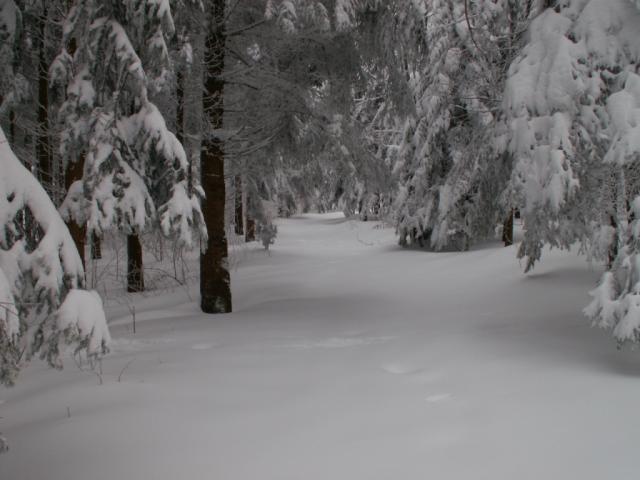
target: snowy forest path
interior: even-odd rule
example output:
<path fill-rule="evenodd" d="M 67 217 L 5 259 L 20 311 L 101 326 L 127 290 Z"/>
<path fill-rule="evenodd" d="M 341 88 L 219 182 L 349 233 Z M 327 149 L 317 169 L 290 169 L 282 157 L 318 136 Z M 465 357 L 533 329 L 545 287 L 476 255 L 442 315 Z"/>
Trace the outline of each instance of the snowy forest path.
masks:
<path fill-rule="evenodd" d="M 136 303 L 141 320 L 135 336 L 120 308 L 112 312 L 114 344 L 111 354 L 103 361 L 102 386 L 95 375 L 81 372 L 68 361 L 64 372 L 53 374 L 38 364 L 28 369 L 15 389 L 0 392 L 0 426 L 12 442 L 12 450 L 0 460 L 0 478 L 25 479 L 201 478 L 285 480 L 447 478 L 451 479 L 636 478 L 635 437 L 640 428 L 636 413 L 640 394 L 640 361 L 634 352 L 618 352 L 607 337 L 589 327 L 579 311 L 599 273 L 573 254 L 546 251 L 544 263 L 532 274 L 524 276 L 512 249 L 493 244 L 468 252 L 432 253 L 397 248 L 393 230 L 330 215 L 306 215 L 278 221 L 278 237 L 268 256 L 257 244 L 248 247 L 232 276 L 235 307 L 232 314 L 209 316 L 198 313 L 197 300 L 180 290 Z"/>

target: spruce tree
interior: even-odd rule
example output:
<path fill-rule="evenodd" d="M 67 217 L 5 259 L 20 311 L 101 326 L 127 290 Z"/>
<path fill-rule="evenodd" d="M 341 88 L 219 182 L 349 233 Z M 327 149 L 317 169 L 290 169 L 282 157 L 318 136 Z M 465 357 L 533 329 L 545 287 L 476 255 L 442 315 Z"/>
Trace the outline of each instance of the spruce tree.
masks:
<path fill-rule="evenodd" d="M 77 343 L 79 352 L 84 350 L 91 358 L 106 352 L 109 336 L 100 297 L 83 290 L 84 282 L 83 265 L 70 235 L 46 191 L 31 173 L 22 165 L 13 152 L 4 132 L 0 128 L 0 163 L 3 173 L 0 184 L 0 383 L 7 385 L 13 384 L 20 369 L 34 356 L 45 358 L 52 366 L 61 367 L 60 343 L 64 338 Z M 11 0 L 6 0 L 0 7 L 0 29 L 4 41 L 0 49 L 0 67 L 10 78 L 15 74 L 16 52 L 12 49 L 20 32 L 20 12 Z M 6 102 L 15 101 L 11 92 L 0 100 L 0 111 L 5 111 Z"/>
<path fill-rule="evenodd" d="M 98 234 L 116 228 L 127 233 L 129 250 L 128 291 L 143 290 L 142 261 L 139 234 L 157 225 L 165 235 L 177 235 L 183 244 L 194 244 L 194 227 L 204 231 L 199 203 L 200 188 L 189 189 L 189 165 L 182 145 L 169 130 L 161 113 L 149 98 L 167 86 L 171 66 L 166 39 L 174 34 L 174 25 L 168 0 L 111 2 L 85 1 L 75 2 L 66 20 L 62 52 L 52 67 L 52 80 L 66 86 L 67 99 L 59 112 L 63 123 L 62 151 L 67 164 L 84 161 L 83 175 L 76 187 L 71 188 L 62 210 L 66 218 L 73 218 L 80 226 L 86 222 L 88 231 Z M 69 45 L 76 45 L 71 53 Z"/>

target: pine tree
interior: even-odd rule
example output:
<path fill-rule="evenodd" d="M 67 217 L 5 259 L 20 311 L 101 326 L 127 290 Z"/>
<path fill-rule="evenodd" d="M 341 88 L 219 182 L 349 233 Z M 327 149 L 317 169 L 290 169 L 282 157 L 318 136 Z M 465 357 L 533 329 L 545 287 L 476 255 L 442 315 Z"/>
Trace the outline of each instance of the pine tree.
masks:
<path fill-rule="evenodd" d="M 168 129 L 162 114 L 149 98 L 166 87 L 170 74 L 170 60 L 166 41 L 175 31 L 168 0 L 131 1 L 121 2 L 77 1 L 66 19 L 62 51 L 51 69 L 53 81 L 66 86 L 67 99 L 59 112 L 64 124 L 62 149 L 66 163 L 72 163 L 84 160 L 83 177 L 76 186 L 71 188 L 62 209 L 66 218 L 73 218 L 80 226 L 86 222 L 88 233 L 100 234 L 116 227 L 130 235 L 128 290 L 133 291 L 143 290 L 142 263 L 139 234 L 157 225 L 165 235 L 177 235 L 182 243 L 192 246 L 194 227 L 204 231 L 199 202 L 200 188 L 189 189 L 189 165 L 182 145 Z M 75 51 L 72 56 L 67 47 L 75 43 Z"/>
<path fill-rule="evenodd" d="M 396 170 L 401 186 L 394 207 L 400 244 L 414 244 L 439 249 L 453 246 L 464 250 L 473 242 L 491 235 L 496 224 L 502 222 L 511 207 L 502 197 L 507 185 L 511 168 L 504 147 L 505 129 L 501 120 L 500 101 L 506 68 L 516 49 L 521 29 L 528 22 L 529 10 L 526 5 L 508 0 L 493 2 L 469 2 L 461 0 L 432 0 L 409 5 L 395 2 L 383 16 L 385 44 L 394 39 L 407 47 L 394 51 L 390 64 L 396 69 L 391 79 L 404 94 L 396 98 L 396 109 L 405 112 Z"/>
<path fill-rule="evenodd" d="M 619 343 L 640 341 L 640 303 L 636 284 L 637 278 L 636 198 L 640 191 L 637 170 L 640 148 L 637 141 L 640 98 L 640 81 L 634 67 L 640 62 L 640 10 L 629 0 L 570 0 L 547 7 L 531 24 L 526 46 L 510 68 L 505 97 L 505 109 L 511 137 L 509 148 L 515 159 L 513 187 L 524 218 L 525 236 L 518 255 L 527 258 L 527 271 L 539 260 L 544 245 L 567 248 L 578 242 L 591 258 L 606 260 L 610 270 L 605 273 L 598 288 L 591 292 L 594 301 L 584 310 L 595 324 L 611 330 Z"/>
<path fill-rule="evenodd" d="M 38 354 L 56 368 L 62 365 L 59 344 L 65 338 L 78 344 L 77 353 L 83 350 L 91 357 L 99 356 L 106 351 L 109 335 L 100 297 L 80 289 L 84 286 L 84 274 L 81 260 L 68 231 L 45 190 L 15 156 L 3 132 L 0 128 L 0 162 L 3 173 L 0 183 L 0 330 L 0 383 L 11 386 L 23 364 Z M 10 78 L 14 73 L 16 55 L 10 48 L 19 34 L 20 12 L 12 1 L 5 1 L 0 7 L 0 28 L 4 42 L 1 48 L 0 67 Z M 11 94 L 1 100 L 13 102 Z"/>
<path fill-rule="evenodd" d="M 7 384 L 12 384 L 23 362 L 37 353 L 43 356 L 54 366 L 60 365 L 58 343 L 61 332 L 54 314 L 69 292 L 83 286 L 84 276 L 82 265 L 71 237 L 43 188 L 20 163 L 11 151 L 4 133 L 0 131 L 0 158 L 3 170 L 2 195 L 3 203 L 0 207 L 2 213 L 0 245 L 0 257 L 3 315 L 0 324 L 0 350 L 2 357 L 0 372 L 0 382 Z M 27 246 L 26 234 L 20 214 L 24 210 L 28 211 L 40 232 L 40 239 L 35 249 L 31 251 Z M 108 336 L 106 324 L 97 326 L 96 335 L 104 335 L 101 349 L 107 346 Z M 89 323 L 81 328 L 84 335 L 91 335 L 91 324 L 100 320 L 96 317 L 81 320 Z M 26 346 L 27 358 L 22 358 Z M 93 315 L 97 312 L 86 312 Z"/>
<path fill-rule="evenodd" d="M 626 65 L 635 62 L 633 50 L 626 47 L 633 32 L 634 10 L 628 1 L 610 3 L 574 0 L 554 9 L 548 8 L 531 24 L 529 43 L 511 67 L 506 92 L 506 112 L 511 131 L 510 150 L 516 159 L 513 181 L 519 204 L 523 207 L 525 237 L 518 256 L 527 257 L 527 270 L 540 258 L 543 244 L 567 248 L 577 240 L 597 256 L 602 256 L 598 243 L 608 235 L 611 252 L 614 235 L 609 230 L 621 232 L 625 230 L 626 216 L 615 197 L 624 194 L 624 177 L 613 162 L 602 161 L 611 147 L 611 135 L 608 125 L 616 123 L 608 108 L 611 96 L 624 86 Z M 611 195 L 614 187 L 619 193 Z"/>
<path fill-rule="evenodd" d="M 7 79 L 8 91 L 4 92 L 7 100 L 3 106 L 5 122 L 3 122 L 14 152 L 23 163 L 29 166 L 41 181 L 56 205 L 60 204 L 63 194 L 63 183 L 59 169 L 59 157 L 56 153 L 57 136 L 53 129 L 54 125 L 52 111 L 55 99 L 51 97 L 48 84 L 48 68 L 54 54 L 53 46 L 61 35 L 59 13 L 61 9 L 60 0 L 23 2 L 10 2 L 6 0 L 4 8 L 8 8 L 12 3 L 18 14 L 16 34 L 13 40 L 14 50 L 19 54 L 12 56 L 12 73 L 4 72 L 2 84 Z"/>
<path fill-rule="evenodd" d="M 241 176 L 247 207 L 244 212 L 247 227 L 244 232 L 247 240 L 255 238 L 255 222 L 262 218 L 262 197 L 277 168 L 270 159 L 283 158 L 279 153 L 299 143 L 301 126 L 307 122 L 302 117 L 310 111 L 309 86 L 318 81 L 317 68 L 301 60 L 300 53 L 314 46 L 314 42 L 295 33 L 301 31 L 321 35 L 328 27 L 328 14 L 322 2 L 268 2 L 267 7 L 261 1 L 248 1 L 237 5 L 225 14 L 223 2 L 209 4 L 207 12 L 208 24 L 205 45 L 205 88 L 204 107 L 206 120 L 201 156 L 201 177 L 206 196 L 203 206 L 210 236 L 207 247 L 201 258 L 201 299 L 203 311 L 211 313 L 231 311 L 224 211 L 225 213 L 224 157 L 231 167 L 229 177 Z M 314 47 L 320 51 L 321 44 Z"/>
<path fill-rule="evenodd" d="M 248 207 L 244 213 L 262 222 L 265 213 L 262 208 L 263 202 L 279 202 L 281 212 L 295 212 L 297 208 L 326 209 L 351 202 L 351 196 L 356 197 L 355 204 L 362 203 L 369 194 L 365 184 L 373 191 L 378 190 L 374 184 L 380 169 L 370 150 L 362 146 L 358 140 L 360 125 L 351 116 L 354 111 L 352 94 L 358 81 L 359 61 L 353 39 L 338 20 L 338 6 L 326 1 L 268 1 L 266 12 L 257 1 L 251 9 L 248 3 L 242 11 L 229 16 L 232 30 L 243 34 L 229 36 L 229 69 L 235 74 L 227 81 L 225 99 L 230 107 L 226 117 L 231 134 L 227 147 L 233 173 L 242 175 Z M 345 183 L 340 191 L 339 183 Z M 342 193 L 335 197 L 337 189 Z"/>
<path fill-rule="evenodd" d="M 29 84 L 27 80 L 20 72 L 18 68 L 19 62 L 16 53 L 22 46 L 23 14 L 13 0 L 1 0 L 0 5 L 0 63 L 5 69 L 0 79 L 0 115 L 11 114 L 15 106 L 25 100 L 29 94 Z M 11 127 L 15 125 L 12 120 Z"/>
<path fill-rule="evenodd" d="M 597 151 L 605 153 L 599 158 L 608 174 L 600 187 L 605 193 L 599 197 L 609 199 L 610 208 L 602 213 L 602 204 L 595 210 L 601 212 L 597 225 L 599 231 L 610 231 L 605 237 L 609 247 L 609 270 L 604 273 L 598 287 L 591 292 L 593 299 L 584 312 L 596 325 L 611 330 L 619 344 L 640 342 L 640 244 L 640 179 L 638 173 L 640 154 L 640 78 L 636 67 L 640 62 L 640 7 L 637 3 L 620 0 L 606 4 L 594 0 L 583 4 L 572 29 L 578 39 L 584 38 L 587 62 L 579 64 L 591 68 L 591 78 L 600 80 L 590 84 L 590 92 L 599 107 L 591 119 L 592 129 L 584 128 L 604 145 Z"/>

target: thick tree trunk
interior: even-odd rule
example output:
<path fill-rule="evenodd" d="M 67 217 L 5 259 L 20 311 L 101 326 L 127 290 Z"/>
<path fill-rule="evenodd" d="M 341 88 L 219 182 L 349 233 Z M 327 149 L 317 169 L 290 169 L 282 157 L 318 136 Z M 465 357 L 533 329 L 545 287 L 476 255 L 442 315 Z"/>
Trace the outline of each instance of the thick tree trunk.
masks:
<path fill-rule="evenodd" d="M 246 223 L 245 242 L 251 242 L 256 240 L 256 223 L 254 219 L 247 216 Z"/>
<path fill-rule="evenodd" d="M 502 240 L 505 247 L 513 245 L 513 240 L 514 218 L 514 213 L 512 209 L 503 224 Z"/>
<path fill-rule="evenodd" d="M 209 2 L 209 16 L 205 44 L 205 90 L 203 100 L 204 113 L 208 123 L 201 147 L 201 166 L 202 186 L 206 195 L 201 206 L 208 234 L 205 251 L 200 255 L 200 278 L 201 310 L 206 313 L 226 313 L 232 310 L 230 283 L 230 277 L 228 269 L 228 252 L 225 228 L 225 201 L 224 152 L 223 143 L 212 130 L 220 130 L 223 126 L 223 107 L 224 85 L 222 78 L 224 67 L 225 39 L 224 21 L 225 13 L 225 0 L 213 0 Z"/>
<path fill-rule="evenodd" d="M 143 268 L 142 247 L 139 236 L 135 234 L 127 235 L 127 253 L 128 257 L 127 266 L 127 292 L 132 293 L 140 292 L 144 291 L 144 279 Z"/>
<path fill-rule="evenodd" d="M 37 113 L 38 125 L 36 140 L 36 153 L 38 173 L 39 178 L 43 186 L 54 202 L 54 192 L 51 153 L 49 138 L 49 131 L 48 112 L 49 108 L 48 89 L 48 65 L 45 45 L 47 10 L 45 6 L 39 21 L 38 56 L 38 109 Z"/>
<path fill-rule="evenodd" d="M 235 233 L 237 235 L 244 235 L 244 229 L 243 222 L 244 224 L 243 201 L 243 192 L 242 179 L 241 175 L 235 175 L 235 193 L 234 197 L 235 205 L 235 223 L 234 221 Z"/>
<path fill-rule="evenodd" d="M 256 211 L 257 211 L 253 198 L 254 198 L 253 193 L 250 189 L 247 189 L 245 195 L 245 232 L 244 230 L 245 238 L 245 242 L 251 242 L 256 240 L 256 221 L 254 217 Z"/>
<path fill-rule="evenodd" d="M 101 249 L 101 240 L 99 236 L 98 236 L 94 231 L 91 236 L 91 242 L 90 246 L 91 250 L 91 257 L 93 260 L 97 260 L 102 258 Z"/>
<path fill-rule="evenodd" d="M 81 259 L 84 268 L 86 273 L 85 247 L 87 234 L 86 224 L 80 225 L 71 219 L 65 222 L 75 244 Z M 64 174 L 64 178 L 65 194 L 68 193 L 73 183 L 83 179 L 83 174 L 85 159 L 83 154 L 74 162 L 68 162 Z M 76 51 L 76 44 L 75 39 L 71 39 L 67 47 L 69 53 L 72 57 Z M 69 3 L 67 9 L 71 8 Z"/>

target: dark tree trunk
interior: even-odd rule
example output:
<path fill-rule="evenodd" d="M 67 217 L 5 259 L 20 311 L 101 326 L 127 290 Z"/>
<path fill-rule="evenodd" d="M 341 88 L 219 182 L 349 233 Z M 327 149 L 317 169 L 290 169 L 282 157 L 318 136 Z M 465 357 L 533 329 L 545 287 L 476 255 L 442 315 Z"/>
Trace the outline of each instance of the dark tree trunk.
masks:
<path fill-rule="evenodd" d="M 614 235 L 614 240 L 611 244 L 608 251 L 607 267 L 608 271 L 612 269 L 616 258 L 618 254 L 618 245 L 617 238 L 618 240 L 617 229 L 617 223 L 614 215 L 610 215 L 610 224 L 614 229 L 617 235 Z"/>
<path fill-rule="evenodd" d="M 143 259 L 142 256 L 142 247 L 139 236 L 135 234 L 127 235 L 127 253 L 128 257 L 127 266 L 127 292 L 132 293 L 140 292 L 144 291 Z"/>
<path fill-rule="evenodd" d="M 99 236 L 94 232 L 92 232 L 91 239 L 91 245 L 90 243 L 91 251 L 91 258 L 94 260 L 100 259 L 102 258 L 101 249 L 101 240 Z"/>
<path fill-rule="evenodd" d="M 252 191 L 249 188 L 246 193 L 245 214 L 246 219 L 245 228 L 245 242 L 251 242 L 256 240 L 256 222 L 254 216 L 256 212 L 256 207 L 254 203 Z"/>
<path fill-rule="evenodd" d="M 68 220 L 70 221 L 65 222 L 80 256 L 84 268 L 86 273 L 85 245 L 87 234 L 86 224 L 80 225 L 73 219 Z M 83 173 L 85 160 L 83 154 L 74 162 L 68 162 L 64 174 L 64 179 L 65 193 L 68 193 L 72 185 L 75 181 L 79 181 L 83 179 Z M 75 39 L 71 39 L 67 47 L 69 53 L 72 57 L 76 51 L 76 44 Z M 67 9 L 71 8 L 69 3 Z"/>
<path fill-rule="evenodd" d="M 505 247 L 513 245 L 513 240 L 514 218 L 514 213 L 512 209 L 503 224 L 502 242 L 503 241 Z"/>
<path fill-rule="evenodd" d="M 36 139 L 36 151 L 37 165 L 40 181 L 45 189 L 53 199 L 53 180 L 51 154 L 49 139 L 49 135 L 48 112 L 49 108 L 48 89 L 48 66 L 45 43 L 47 11 L 45 6 L 39 20 L 38 55 L 38 109 L 37 113 L 38 125 Z"/>
<path fill-rule="evenodd" d="M 177 101 L 176 108 L 176 137 L 180 143 L 184 143 L 184 77 L 180 69 L 176 73 L 176 97 Z"/>
<path fill-rule="evenodd" d="M 243 224 L 244 220 L 243 207 L 243 194 L 242 177 L 239 175 L 235 175 L 235 193 L 234 197 L 235 203 L 235 235 L 244 235 L 244 228 Z"/>
<path fill-rule="evenodd" d="M 86 225 L 78 225 L 75 220 L 71 219 L 65 223 L 66 224 L 82 260 L 82 263 L 86 271 L 85 255 Z M 75 162 L 68 164 L 65 171 L 65 190 L 68 192 L 73 182 L 83 179 L 84 158 L 82 157 Z"/>
<path fill-rule="evenodd" d="M 228 252 L 225 228 L 225 200 L 224 153 L 223 142 L 211 131 L 223 128 L 223 107 L 224 85 L 222 75 L 224 70 L 225 36 L 224 24 L 225 10 L 225 0 L 213 0 L 208 3 L 209 16 L 205 44 L 205 72 L 203 106 L 205 117 L 208 121 L 201 148 L 201 166 L 202 186 L 205 192 L 202 208 L 204 219 L 208 234 L 205 251 L 200 255 L 200 278 L 201 310 L 206 313 L 226 313 L 232 310 L 230 283 L 230 275 L 228 269 Z"/>
<path fill-rule="evenodd" d="M 245 242 L 251 242 L 256 240 L 256 223 L 254 219 L 248 216 L 247 217 L 246 223 Z"/>
<path fill-rule="evenodd" d="M 15 147 L 16 125 L 16 116 L 15 112 L 12 108 L 9 113 L 9 141 L 11 145 Z M 1 100 L 0 98 L 0 102 L 1 104 Z"/>

